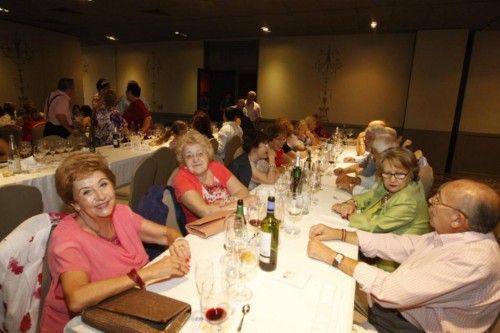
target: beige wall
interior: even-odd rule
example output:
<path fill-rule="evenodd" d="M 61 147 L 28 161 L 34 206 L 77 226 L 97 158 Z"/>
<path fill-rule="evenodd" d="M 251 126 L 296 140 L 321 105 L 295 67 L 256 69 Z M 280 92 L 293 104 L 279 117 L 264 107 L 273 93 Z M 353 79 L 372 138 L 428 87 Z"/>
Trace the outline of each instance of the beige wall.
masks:
<path fill-rule="evenodd" d="M 408 102 L 406 114 L 405 128 L 444 131 L 450 131 L 452 127 L 461 75 L 468 32 L 464 30 L 452 30 L 448 31 L 419 31 L 417 35 Z"/>
<path fill-rule="evenodd" d="M 413 34 L 383 34 L 379 35 L 356 35 L 312 37 L 267 38 L 260 41 L 260 49 L 258 85 L 258 99 L 262 106 L 264 118 L 275 118 L 285 114 L 293 119 L 299 119 L 308 114 L 317 113 L 323 87 L 321 78 L 315 66 L 320 58 L 320 52 L 330 46 L 337 51 L 341 66 L 335 75 L 331 76 L 331 92 L 332 99 L 330 104 L 329 121 L 338 123 L 365 124 L 374 118 L 383 118 L 394 126 L 402 125 L 408 87 L 413 47 Z"/>
<path fill-rule="evenodd" d="M 500 134 L 500 31 L 476 32 L 471 62 L 460 127 L 460 131 L 480 133 Z"/>
<path fill-rule="evenodd" d="M 58 79 L 62 77 L 72 77 L 75 81 L 75 95 L 73 99 L 75 103 L 81 103 L 83 99 L 80 40 L 74 37 L 27 26 L 4 21 L 0 21 L 0 42 L 11 39 L 17 34 L 25 40 L 33 51 L 33 59 L 24 65 L 25 96 L 41 108 L 49 92 L 56 88 Z M 0 102 L 7 100 L 18 102 L 19 92 L 19 84 L 16 66 L 0 51 Z"/>
<path fill-rule="evenodd" d="M 101 76 L 109 79 L 119 95 L 124 94 L 127 82 L 132 79 L 138 81 L 142 88 L 142 95 L 156 112 L 169 113 L 181 113 L 192 114 L 196 108 L 197 88 L 197 69 L 203 67 L 203 42 L 172 42 L 110 46 L 86 47 L 82 49 L 84 68 L 84 82 L 85 102 L 90 103 L 92 96 L 96 93 L 95 83 Z"/>

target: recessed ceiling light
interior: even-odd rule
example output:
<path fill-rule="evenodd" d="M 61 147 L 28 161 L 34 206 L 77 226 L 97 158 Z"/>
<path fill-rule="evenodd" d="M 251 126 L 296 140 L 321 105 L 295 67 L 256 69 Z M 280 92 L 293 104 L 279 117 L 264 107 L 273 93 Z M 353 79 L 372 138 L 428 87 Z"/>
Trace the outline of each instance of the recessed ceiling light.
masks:
<path fill-rule="evenodd" d="M 378 24 L 378 22 L 374 20 L 372 20 L 370 24 L 371 29 L 376 29 Z"/>
<path fill-rule="evenodd" d="M 263 26 L 259 29 L 262 29 L 260 30 L 266 33 L 270 33 L 271 31 L 269 27 L 267 26 Z"/>
<path fill-rule="evenodd" d="M 107 39 L 113 41 L 118 41 L 119 39 L 111 35 L 108 35 L 104 37 Z"/>
<path fill-rule="evenodd" d="M 182 36 L 182 37 L 186 38 L 189 36 L 185 33 L 179 32 L 180 31 L 175 31 L 174 34 L 178 36 Z"/>
<path fill-rule="evenodd" d="M 11 11 L 5 8 L 0 7 L 0 12 L 4 13 L 8 13 Z"/>

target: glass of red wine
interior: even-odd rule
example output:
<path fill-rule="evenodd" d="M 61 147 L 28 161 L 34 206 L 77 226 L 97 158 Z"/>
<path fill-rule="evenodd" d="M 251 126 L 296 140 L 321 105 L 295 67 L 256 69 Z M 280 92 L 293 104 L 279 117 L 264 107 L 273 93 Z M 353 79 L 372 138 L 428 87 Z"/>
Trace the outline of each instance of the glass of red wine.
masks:
<path fill-rule="evenodd" d="M 212 327 L 216 329 L 216 332 L 221 332 L 221 324 L 227 320 L 231 314 L 231 306 L 226 292 L 222 291 L 218 291 L 212 290 L 212 292 L 207 293 L 203 293 L 202 302 L 203 313 L 205 319 Z"/>

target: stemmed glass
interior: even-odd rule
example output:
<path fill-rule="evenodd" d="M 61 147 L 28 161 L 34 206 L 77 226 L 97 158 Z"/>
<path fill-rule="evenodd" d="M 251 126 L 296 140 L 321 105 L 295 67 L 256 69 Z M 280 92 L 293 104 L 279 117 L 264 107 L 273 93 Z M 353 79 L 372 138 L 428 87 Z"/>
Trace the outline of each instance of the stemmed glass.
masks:
<path fill-rule="evenodd" d="M 200 313 L 203 318 L 203 309 L 201 301 L 206 294 L 212 292 L 214 281 L 214 271 L 213 262 L 210 260 L 200 260 L 196 262 L 195 271 L 195 278 L 197 290 L 200 296 Z"/>
<path fill-rule="evenodd" d="M 42 162 L 44 157 L 45 157 L 47 152 L 42 148 L 38 145 L 36 145 L 33 149 L 33 156 L 37 162 Z"/>
<path fill-rule="evenodd" d="M 204 317 L 208 323 L 217 329 L 217 332 L 221 332 L 221 324 L 228 319 L 231 313 L 231 306 L 228 299 L 228 295 L 224 292 L 218 292 L 213 289 L 211 291 L 202 295 L 201 301 Z"/>
<path fill-rule="evenodd" d="M 302 195 L 299 191 L 295 194 L 291 194 L 287 197 L 286 204 L 286 218 L 285 216 L 287 222 L 284 227 L 286 233 L 292 236 L 297 236 L 300 232 L 300 228 L 295 224 L 302 218 L 302 211 L 304 203 L 303 200 Z"/>
<path fill-rule="evenodd" d="M 26 158 L 32 155 L 32 147 L 30 142 L 28 141 L 22 141 L 19 146 L 19 152 L 21 156 L 19 157 L 24 158 Z"/>

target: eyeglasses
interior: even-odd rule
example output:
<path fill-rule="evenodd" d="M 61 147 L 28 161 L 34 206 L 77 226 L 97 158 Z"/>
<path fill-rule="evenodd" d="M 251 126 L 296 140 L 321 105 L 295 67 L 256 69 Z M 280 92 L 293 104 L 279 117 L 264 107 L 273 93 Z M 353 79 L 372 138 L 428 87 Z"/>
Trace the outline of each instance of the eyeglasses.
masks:
<path fill-rule="evenodd" d="M 437 192 L 433 197 L 429 198 L 429 201 L 430 205 L 435 206 L 439 205 L 442 206 L 452 209 L 459 212 L 460 213 L 466 218 L 469 219 L 468 215 L 460 209 L 444 203 L 441 200 L 440 196 L 440 192 Z"/>
<path fill-rule="evenodd" d="M 389 179 L 394 176 L 395 179 L 399 180 L 403 180 L 408 174 L 409 173 L 401 173 L 395 172 L 397 173 L 382 172 L 382 177 L 386 179 Z"/>

